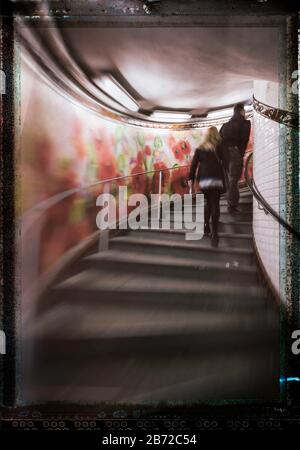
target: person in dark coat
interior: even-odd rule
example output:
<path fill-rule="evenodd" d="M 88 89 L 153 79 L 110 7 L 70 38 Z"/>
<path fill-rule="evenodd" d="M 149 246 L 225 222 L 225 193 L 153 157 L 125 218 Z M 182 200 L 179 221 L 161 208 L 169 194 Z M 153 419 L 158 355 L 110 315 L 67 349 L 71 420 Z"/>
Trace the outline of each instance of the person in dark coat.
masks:
<path fill-rule="evenodd" d="M 242 103 L 238 103 L 234 108 L 234 113 L 231 119 L 221 127 L 220 132 L 223 148 L 224 149 L 223 160 L 226 177 L 227 191 L 228 192 L 227 199 L 229 212 L 233 214 L 238 211 L 239 195 L 238 183 L 242 173 L 243 163 L 243 159 L 249 139 L 251 126 L 251 122 L 245 118 L 245 110 Z"/>
<path fill-rule="evenodd" d="M 200 188 L 203 193 L 205 198 L 204 219 L 204 235 L 211 235 L 212 243 L 213 247 L 218 245 L 218 225 L 220 213 L 220 196 L 225 190 L 225 181 L 221 162 L 222 156 L 221 138 L 216 127 L 210 127 L 207 132 L 204 142 L 196 150 L 192 162 L 189 175 L 189 185 L 191 186 L 195 179 L 199 184 Z M 211 218 L 212 226 L 210 230 L 210 220 Z"/>

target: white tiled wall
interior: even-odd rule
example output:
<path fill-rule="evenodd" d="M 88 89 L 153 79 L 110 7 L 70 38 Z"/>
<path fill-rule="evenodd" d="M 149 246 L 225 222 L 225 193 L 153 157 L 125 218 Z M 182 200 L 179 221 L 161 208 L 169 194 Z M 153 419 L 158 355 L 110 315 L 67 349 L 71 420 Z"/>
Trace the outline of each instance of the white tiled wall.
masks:
<path fill-rule="evenodd" d="M 269 204 L 278 212 L 279 208 L 279 124 L 263 117 L 260 114 L 254 113 L 254 166 L 253 168 L 254 178 L 258 188 Z M 279 224 L 270 215 L 266 215 L 263 211 L 258 208 L 257 200 L 254 200 L 253 207 L 253 228 L 256 244 L 262 261 L 275 289 L 279 292 Z M 260 101 L 274 107 L 278 107 L 278 84 L 264 81 L 258 81 L 254 83 L 254 96 Z"/>

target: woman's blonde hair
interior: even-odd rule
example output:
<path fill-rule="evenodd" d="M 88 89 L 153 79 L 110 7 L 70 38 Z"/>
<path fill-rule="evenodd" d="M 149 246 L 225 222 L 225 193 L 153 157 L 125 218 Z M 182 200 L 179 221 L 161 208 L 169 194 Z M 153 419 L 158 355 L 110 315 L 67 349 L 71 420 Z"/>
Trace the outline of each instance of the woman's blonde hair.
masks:
<path fill-rule="evenodd" d="M 206 149 L 208 149 L 215 150 L 217 145 L 221 140 L 221 137 L 216 127 L 213 126 L 209 128 L 208 129 L 204 139 L 202 146 Z"/>

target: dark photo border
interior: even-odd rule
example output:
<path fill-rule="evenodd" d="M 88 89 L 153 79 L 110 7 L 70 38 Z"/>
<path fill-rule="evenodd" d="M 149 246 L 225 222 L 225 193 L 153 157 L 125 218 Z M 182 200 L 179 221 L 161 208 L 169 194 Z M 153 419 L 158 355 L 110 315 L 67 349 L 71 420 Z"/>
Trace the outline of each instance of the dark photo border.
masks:
<path fill-rule="evenodd" d="M 7 10 L 2 12 L 1 33 L 1 70 L 6 74 L 6 94 L 1 96 L 1 212 L 1 261 L 2 283 L 0 295 L 0 329 L 5 330 L 7 355 L 0 355 L 0 396 L 2 429 L 31 429 L 42 430 L 65 429 L 72 430 L 89 429 L 106 431 L 135 430 L 169 432 L 216 430 L 270 430 L 291 429 L 300 430 L 300 383 L 284 384 L 281 391 L 281 400 L 275 404 L 256 401 L 233 403 L 226 401 L 222 403 L 169 405 L 162 403 L 152 406 L 145 405 L 105 404 L 93 405 L 54 403 L 40 404 L 23 407 L 18 406 L 18 338 L 17 325 L 19 312 L 16 298 L 17 274 L 16 262 L 15 215 L 16 182 L 18 169 L 14 152 L 18 119 L 15 113 L 16 91 L 15 16 L 34 16 L 37 2 L 7 2 Z M 298 38 L 299 29 L 298 2 L 254 1 L 196 1 L 184 2 L 177 0 L 154 2 L 150 14 L 140 7 L 145 2 L 138 0 L 113 0 L 109 2 L 103 1 L 97 10 L 78 1 L 61 1 L 49 2 L 53 17 L 61 27 L 97 26 L 102 27 L 207 27 L 211 26 L 258 27 L 276 27 L 281 37 L 280 66 L 281 82 L 285 87 L 281 93 L 281 109 L 298 116 L 299 108 L 298 95 L 291 94 L 292 72 L 298 68 L 299 49 Z M 299 375 L 300 358 L 291 354 L 291 332 L 300 327 L 299 308 L 299 242 L 295 237 L 287 235 L 287 252 L 286 256 L 287 286 L 285 294 L 287 309 L 281 312 L 281 376 Z M 285 161 L 287 177 L 285 193 L 286 213 L 285 220 L 299 230 L 299 209 L 293 200 L 299 197 L 299 130 L 287 126 L 284 136 L 286 153 Z M 63 17 L 67 11 L 68 19 Z"/>

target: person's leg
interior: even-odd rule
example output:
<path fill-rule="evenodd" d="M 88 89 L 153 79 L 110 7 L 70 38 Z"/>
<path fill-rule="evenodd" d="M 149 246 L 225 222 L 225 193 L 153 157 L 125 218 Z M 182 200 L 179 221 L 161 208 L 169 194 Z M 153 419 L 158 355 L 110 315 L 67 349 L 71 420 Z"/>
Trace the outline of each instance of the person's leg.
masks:
<path fill-rule="evenodd" d="M 230 148 L 230 158 L 228 174 L 228 207 L 232 210 L 236 209 L 238 205 L 239 199 L 239 194 L 238 183 L 241 176 L 242 171 L 242 167 L 243 161 L 241 156 L 237 150 Z"/>
<path fill-rule="evenodd" d="M 219 191 L 216 190 L 211 192 L 211 207 L 212 227 L 212 235 L 217 237 L 218 233 L 218 226 L 220 214 L 220 195 Z"/>
<path fill-rule="evenodd" d="M 204 234 L 206 235 L 210 233 L 210 227 L 209 223 L 211 214 L 211 204 L 209 192 L 207 191 L 208 192 L 204 192 L 205 203 L 204 210 Z"/>

